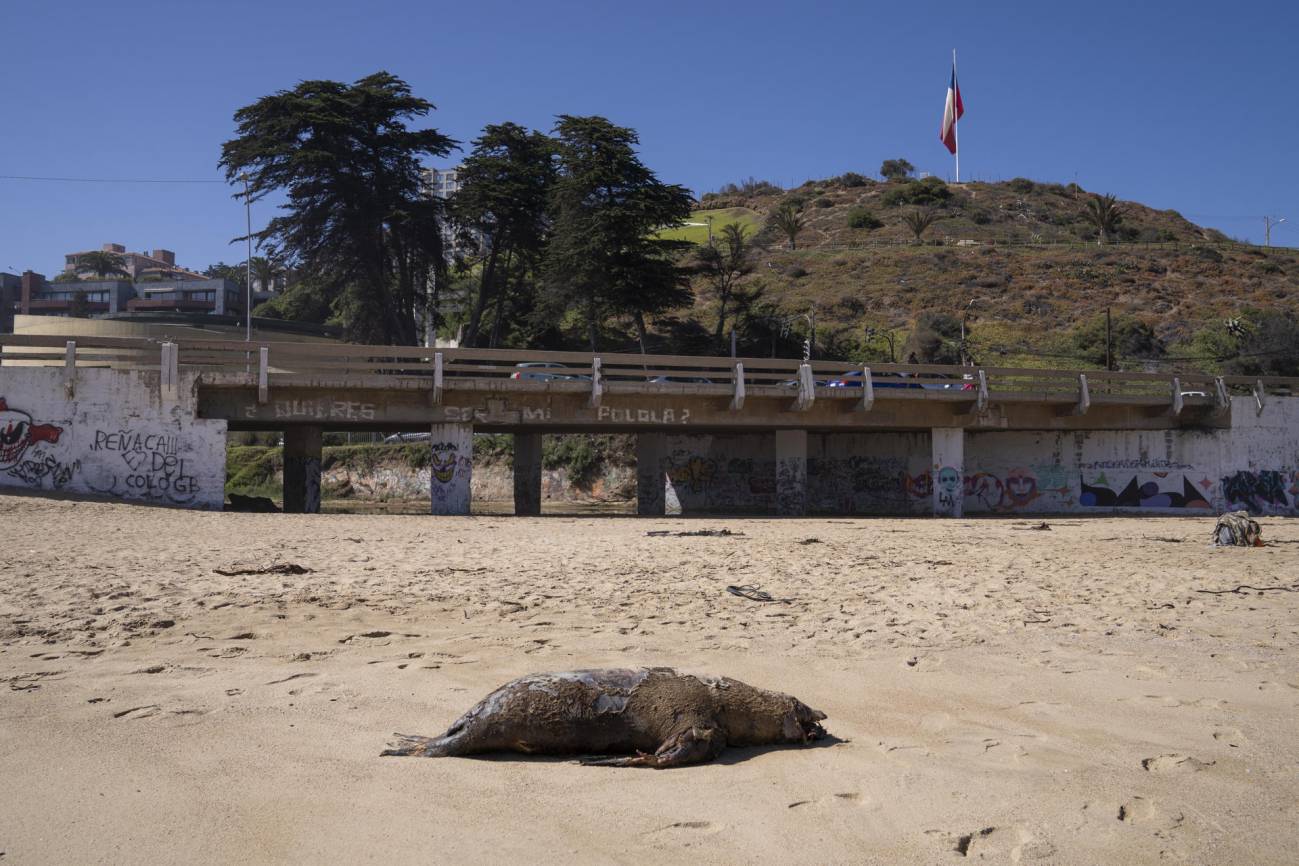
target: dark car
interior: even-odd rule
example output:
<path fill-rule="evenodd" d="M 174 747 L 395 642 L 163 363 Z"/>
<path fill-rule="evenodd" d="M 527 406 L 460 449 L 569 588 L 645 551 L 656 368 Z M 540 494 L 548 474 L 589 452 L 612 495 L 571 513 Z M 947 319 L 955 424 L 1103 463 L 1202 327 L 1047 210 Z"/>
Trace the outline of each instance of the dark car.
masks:
<path fill-rule="evenodd" d="M 907 378 L 905 374 L 886 372 L 872 372 L 872 388 L 897 388 L 920 389 L 925 386 L 917 383 L 898 381 Z M 864 371 L 860 370 L 854 370 L 846 373 L 841 376 L 826 383 L 828 387 L 837 388 L 863 387 Z"/>
<path fill-rule="evenodd" d="M 569 368 L 562 364 L 551 362 L 526 362 L 516 364 L 517 369 L 509 378 L 520 380 L 545 381 L 591 381 L 591 377 L 587 375 L 568 372 Z"/>
<path fill-rule="evenodd" d="M 689 376 L 661 375 L 650 378 L 647 382 L 655 384 L 675 383 L 696 384 L 713 384 L 711 380 L 705 377 L 699 376 Z"/>

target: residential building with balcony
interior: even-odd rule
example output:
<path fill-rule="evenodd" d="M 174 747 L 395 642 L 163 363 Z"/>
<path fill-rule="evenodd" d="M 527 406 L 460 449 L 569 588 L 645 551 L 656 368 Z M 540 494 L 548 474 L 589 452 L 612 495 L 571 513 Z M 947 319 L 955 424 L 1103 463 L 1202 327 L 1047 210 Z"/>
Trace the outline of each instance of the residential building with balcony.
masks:
<path fill-rule="evenodd" d="M 204 275 L 176 265 L 175 252 L 164 249 L 155 249 L 151 253 L 137 252 L 128 252 L 124 245 L 111 243 L 102 244 L 101 250 L 74 252 L 65 255 L 65 270 L 85 273 L 84 269 L 77 269 L 77 262 L 89 252 L 105 252 L 114 254 L 120 257 L 130 279 L 137 280 L 144 278 L 179 279 L 206 279 Z"/>

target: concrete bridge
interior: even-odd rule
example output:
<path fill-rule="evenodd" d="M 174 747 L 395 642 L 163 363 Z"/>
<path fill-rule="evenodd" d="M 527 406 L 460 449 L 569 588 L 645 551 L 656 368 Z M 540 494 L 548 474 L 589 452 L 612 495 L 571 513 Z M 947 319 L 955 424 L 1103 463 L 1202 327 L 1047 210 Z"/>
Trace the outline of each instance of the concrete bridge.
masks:
<path fill-rule="evenodd" d="M 319 509 L 322 434 L 331 431 L 430 431 L 430 500 L 433 513 L 468 513 L 474 431 L 514 434 L 516 512 L 535 515 L 541 504 L 541 436 L 546 433 L 617 432 L 637 434 L 638 512 L 662 515 L 669 498 L 707 510 L 767 510 L 794 515 L 817 511 L 873 511 L 872 491 L 884 509 L 960 516 L 972 495 L 977 510 L 1057 506 L 1135 508 L 1212 508 L 1229 500 L 1220 490 L 1224 450 L 1262 448 L 1260 460 L 1282 464 L 1275 470 L 1259 470 L 1255 459 L 1238 471 L 1290 471 L 1299 461 L 1294 434 L 1248 431 L 1240 427 L 1286 430 L 1299 380 L 985 367 L 886 364 L 863 366 L 797 360 L 221 341 L 162 342 L 116 338 L 0 337 L 0 397 L 21 377 L 57 376 L 66 399 L 74 399 L 81 381 L 116 373 L 157 388 L 159 409 L 223 430 L 283 430 L 285 439 L 285 510 L 311 512 Z M 1054 501 L 1036 479 L 1030 492 L 1008 474 L 1019 462 L 1059 468 Z M 1083 476 L 1091 464 L 1132 465 L 1135 494 L 1124 485 L 1088 484 Z M 1204 477 L 1171 486 L 1159 480 L 1188 467 Z M 966 446 L 974 446 L 979 465 L 971 468 Z M 1000 474 L 979 467 L 996 462 Z M 852 475 L 846 487 L 836 475 Z"/>

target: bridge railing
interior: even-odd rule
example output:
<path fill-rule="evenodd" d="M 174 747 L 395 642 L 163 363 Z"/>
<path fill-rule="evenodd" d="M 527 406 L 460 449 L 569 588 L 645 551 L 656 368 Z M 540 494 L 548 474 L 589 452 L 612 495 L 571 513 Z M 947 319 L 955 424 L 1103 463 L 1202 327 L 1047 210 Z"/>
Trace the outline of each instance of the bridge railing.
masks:
<path fill-rule="evenodd" d="M 333 343 L 202 340 L 165 341 L 153 339 L 84 336 L 0 335 L 0 366 L 23 365 L 163 369 L 165 365 L 202 372 L 261 376 L 271 381 L 338 380 L 353 377 L 435 377 L 487 381 L 512 379 L 511 387 L 577 390 L 598 379 L 611 391 L 671 389 L 704 393 L 734 391 L 739 382 L 757 397 L 799 389 L 800 377 L 824 397 L 857 397 L 868 375 L 873 388 L 891 398 L 952 400 L 985 399 L 1085 404 L 1092 401 L 1142 404 L 1223 402 L 1228 394 L 1299 394 L 1299 378 L 1230 376 L 1218 377 L 1198 372 L 1156 373 L 910 364 L 853 365 L 842 362 L 782 359 L 494 349 L 385 346 Z"/>

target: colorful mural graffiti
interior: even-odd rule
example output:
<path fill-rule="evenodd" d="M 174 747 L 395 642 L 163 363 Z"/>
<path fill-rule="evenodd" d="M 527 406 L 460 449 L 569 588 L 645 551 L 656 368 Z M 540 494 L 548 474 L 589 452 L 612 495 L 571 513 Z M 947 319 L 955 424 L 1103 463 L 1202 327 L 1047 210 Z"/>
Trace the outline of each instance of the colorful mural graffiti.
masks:
<path fill-rule="evenodd" d="M 1123 507 L 1169 509 L 1212 509 L 1207 497 L 1188 479 L 1183 475 L 1174 476 L 1170 473 L 1162 472 L 1148 473 L 1149 477 L 1144 480 L 1138 475 L 1133 475 L 1121 488 L 1118 482 L 1113 482 L 1102 472 L 1090 484 L 1080 475 L 1079 505 L 1085 507 Z"/>

